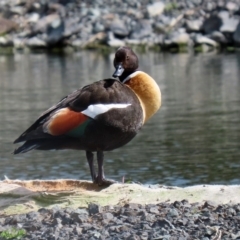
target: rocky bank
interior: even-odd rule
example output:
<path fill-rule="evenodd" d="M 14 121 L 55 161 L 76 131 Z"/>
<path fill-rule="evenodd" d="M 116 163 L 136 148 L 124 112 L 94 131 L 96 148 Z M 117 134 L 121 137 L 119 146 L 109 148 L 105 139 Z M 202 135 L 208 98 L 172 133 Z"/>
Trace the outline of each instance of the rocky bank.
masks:
<path fill-rule="evenodd" d="M 148 0 L 97 0 L 93 1 L 85 0 L 0 0 L 0 47 L 13 47 L 14 49 L 64 47 L 69 46 L 75 49 L 88 48 L 111 47 L 115 48 L 124 45 L 132 45 L 157 48 L 162 50 L 176 48 L 180 49 L 185 48 L 191 48 L 207 50 L 238 47 L 240 44 L 240 1 L 236 0 L 227 1 L 221 0 L 164 0 L 160 1 Z"/>
<path fill-rule="evenodd" d="M 217 240 L 240 239 L 240 186 L 208 185 L 203 185 L 181 188 L 156 185 L 145 186 L 137 184 L 114 184 L 106 188 L 101 188 L 91 182 L 75 180 L 42 180 L 26 181 L 6 179 L 0 182 L 0 240 L 12 232 L 23 232 L 19 239 L 30 240 L 34 239 L 49 240 L 76 240 L 83 239 L 118 240 L 122 239 L 133 240 L 194 240 Z"/>
<path fill-rule="evenodd" d="M 96 204 L 89 204 L 87 208 L 74 209 L 70 208 L 61 209 L 57 207 L 50 209 L 42 208 L 37 211 L 33 211 L 27 214 L 23 214 L 0 218 L 0 232 L 16 228 L 25 230 L 25 235 L 20 239 L 29 240 L 81 240 L 87 239 L 92 240 L 124 240 L 183 240 L 202 239 L 200 240 L 240 239 L 240 204 L 232 205 L 216 205 L 210 202 L 190 204 L 187 200 L 177 201 L 171 204 L 166 202 L 163 203 L 143 205 L 139 204 L 128 204 L 102 207 Z"/>

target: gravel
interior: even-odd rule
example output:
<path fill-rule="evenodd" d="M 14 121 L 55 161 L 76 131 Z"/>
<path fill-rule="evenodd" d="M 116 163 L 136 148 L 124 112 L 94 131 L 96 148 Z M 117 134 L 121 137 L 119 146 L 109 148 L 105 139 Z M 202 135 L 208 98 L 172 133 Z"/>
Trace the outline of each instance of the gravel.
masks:
<path fill-rule="evenodd" d="M 230 204 L 218 205 L 210 200 L 203 203 L 190 203 L 186 200 L 172 202 L 165 202 L 154 204 L 143 205 L 131 203 L 122 205 L 108 206 L 103 207 L 93 203 L 90 203 L 87 208 L 82 208 L 76 209 L 68 208 L 62 209 L 57 206 L 51 209 L 42 208 L 37 211 L 29 212 L 31 213 L 9 216 L 0 216 L 0 233 L 13 228 L 22 229 L 26 229 L 26 234 L 22 239 L 26 240 L 35 239 L 47 240 L 88 239 L 115 240 L 119 239 L 138 240 L 158 239 L 173 240 L 202 239 L 200 240 L 236 239 L 240 239 L 240 204 Z"/>

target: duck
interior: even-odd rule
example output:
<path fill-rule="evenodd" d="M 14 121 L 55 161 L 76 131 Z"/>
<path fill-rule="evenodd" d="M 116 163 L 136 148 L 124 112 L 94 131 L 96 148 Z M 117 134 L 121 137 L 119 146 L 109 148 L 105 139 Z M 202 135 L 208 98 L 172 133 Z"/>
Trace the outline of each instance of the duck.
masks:
<path fill-rule="evenodd" d="M 82 150 L 86 152 L 86 157 L 89 167 L 91 176 L 93 183 L 100 185 L 109 185 L 116 181 L 105 178 L 103 165 L 104 161 L 104 152 L 113 150 L 122 147 L 133 139 L 144 125 L 159 109 L 161 105 L 161 92 L 159 87 L 155 80 L 149 75 L 143 71 L 139 70 L 139 63 L 137 55 L 130 47 L 125 46 L 117 49 L 113 63 L 115 70 L 111 78 L 100 80 L 76 90 L 62 99 L 55 105 L 43 112 L 37 120 L 14 141 L 14 143 L 25 142 L 13 151 L 14 154 L 25 153 L 31 150 L 59 150 L 63 149 Z M 97 169 L 95 169 L 94 158 L 96 154 L 97 164 Z"/>

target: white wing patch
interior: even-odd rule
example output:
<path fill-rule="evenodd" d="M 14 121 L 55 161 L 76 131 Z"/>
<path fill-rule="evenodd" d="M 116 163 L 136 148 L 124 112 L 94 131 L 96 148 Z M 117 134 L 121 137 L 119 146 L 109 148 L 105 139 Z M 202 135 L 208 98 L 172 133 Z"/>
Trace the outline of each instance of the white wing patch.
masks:
<path fill-rule="evenodd" d="M 100 114 L 106 113 L 107 112 L 112 109 L 122 108 L 126 108 L 132 104 L 119 104 L 115 103 L 117 104 L 101 104 L 89 105 L 87 109 L 81 112 L 83 113 L 83 114 L 88 116 L 89 117 L 94 118 Z"/>

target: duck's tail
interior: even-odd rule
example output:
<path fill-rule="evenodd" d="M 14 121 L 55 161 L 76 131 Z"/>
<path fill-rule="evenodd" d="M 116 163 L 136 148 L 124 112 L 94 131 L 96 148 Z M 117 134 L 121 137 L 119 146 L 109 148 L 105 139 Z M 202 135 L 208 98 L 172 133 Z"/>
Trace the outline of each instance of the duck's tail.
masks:
<path fill-rule="evenodd" d="M 34 149 L 37 149 L 40 145 L 38 140 L 29 140 L 27 141 L 21 146 L 14 150 L 13 154 L 15 154 L 24 153 Z"/>

